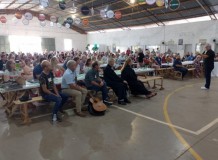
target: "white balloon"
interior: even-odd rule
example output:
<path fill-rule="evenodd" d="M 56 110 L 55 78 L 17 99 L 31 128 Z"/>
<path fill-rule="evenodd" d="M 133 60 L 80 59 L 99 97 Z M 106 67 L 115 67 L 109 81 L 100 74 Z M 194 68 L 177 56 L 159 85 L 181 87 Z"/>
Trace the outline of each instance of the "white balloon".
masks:
<path fill-rule="evenodd" d="M 65 26 L 66 28 L 70 28 L 70 24 L 66 23 Z"/>
<path fill-rule="evenodd" d="M 108 10 L 110 11 L 106 11 L 108 12 L 106 13 L 108 18 L 113 18 L 114 16 L 114 12 L 112 10 Z"/>

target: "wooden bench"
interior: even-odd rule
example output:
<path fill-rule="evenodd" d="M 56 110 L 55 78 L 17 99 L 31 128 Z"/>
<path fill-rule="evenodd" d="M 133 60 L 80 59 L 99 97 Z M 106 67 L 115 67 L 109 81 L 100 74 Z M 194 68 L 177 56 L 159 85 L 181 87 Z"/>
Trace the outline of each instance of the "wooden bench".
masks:
<path fill-rule="evenodd" d="M 153 88 L 152 86 L 153 89 L 158 88 L 155 86 L 160 86 L 160 90 L 163 90 L 164 89 L 163 84 L 163 77 L 157 76 L 146 76 L 144 77 L 139 77 L 139 80 L 143 82 L 144 83 L 145 83 L 150 87 L 149 81 L 153 81 L 154 83 L 153 84 Z M 156 83 L 156 80 L 160 80 L 160 84 Z"/>
<path fill-rule="evenodd" d="M 188 68 L 188 72 L 192 73 L 192 76 L 194 79 L 195 75 L 195 68 Z"/>
<path fill-rule="evenodd" d="M 39 101 L 43 101 L 44 99 L 40 96 L 36 97 L 34 97 L 30 100 L 29 101 L 21 102 L 20 100 L 14 101 L 15 106 L 16 105 L 19 105 L 20 107 L 21 115 L 22 120 L 23 118 L 23 124 L 26 124 L 31 122 L 31 120 L 28 113 L 28 104 L 31 103 Z"/>

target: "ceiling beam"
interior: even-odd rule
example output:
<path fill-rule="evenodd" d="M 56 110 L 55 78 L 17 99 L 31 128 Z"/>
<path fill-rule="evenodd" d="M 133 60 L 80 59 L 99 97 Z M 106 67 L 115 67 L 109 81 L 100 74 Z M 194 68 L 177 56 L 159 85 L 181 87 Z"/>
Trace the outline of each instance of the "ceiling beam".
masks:
<path fill-rule="evenodd" d="M 128 28 L 132 27 L 145 26 L 146 28 L 146 25 L 151 25 L 155 23 L 140 23 L 142 24 L 133 25 L 129 25 L 126 27 L 130 27 Z M 184 17 L 187 18 L 195 18 L 197 16 L 204 16 L 201 14 L 196 14 L 198 15 L 194 15 L 189 17 Z M 176 18 L 174 19 L 170 19 L 173 20 L 180 20 L 184 18 L 178 18 L 180 19 Z M 99 31 L 97 30 L 86 30 L 86 32 L 93 31 Z M 116 29 L 116 27 L 112 27 L 109 29 Z M 163 23 L 168 21 L 170 20 L 164 20 Z"/>
<path fill-rule="evenodd" d="M 31 2 L 33 0 L 28 0 L 28 1 L 17 7 L 17 9 L 18 9 L 27 4 Z"/>
<path fill-rule="evenodd" d="M 206 9 L 201 3 L 199 0 L 196 0 L 196 1 L 201 7 L 205 12 L 211 19 L 212 21 L 213 19 Z"/>
<path fill-rule="evenodd" d="M 12 0 L 14 1 L 10 3 L 10 4 L 5 7 L 5 9 L 6 9 L 13 5 L 16 1 L 17 0 Z"/>
<path fill-rule="evenodd" d="M 205 0 L 202 0 L 202 1 L 210 11 L 214 17 L 215 20 L 217 20 L 217 17 L 216 17 L 214 12 L 212 10 Z"/>

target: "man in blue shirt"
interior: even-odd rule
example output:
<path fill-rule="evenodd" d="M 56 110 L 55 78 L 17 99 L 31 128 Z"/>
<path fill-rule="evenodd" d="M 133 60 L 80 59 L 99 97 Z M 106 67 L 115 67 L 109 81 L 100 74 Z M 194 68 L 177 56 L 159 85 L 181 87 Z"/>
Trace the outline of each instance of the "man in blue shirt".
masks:
<path fill-rule="evenodd" d="M 42 61 L 47 60 L 44 58 L 40 58 L 40 63 L 34 67 L 33 72 L 33 78 L 35 79 L 39 79 L 40 76 L 43 70 L 41 65 Z"/>
<path fill-rule="evenodd" d="M 187 73 L 188 73 L 188 69 L 183 66 L 181 60 L 180 55 L 177 55 L 176 58 L 173 63 L 173 68 L 174 66 L 175 71 L 178 71 L 182 73 L 182 80 Z"/>
<path fill-rule="evenodd" d="M 158 53 L 156 57 L 155 56 L 155 60 L 156 64 L 160 66 L 161 67 L 162 60 L 159 53 Z"/>
<path fill-rule="evenodd" d="M 67 69 L 64 74 L 62 78 L 62 85 L 61 83 L 62 91 L 63 93 L 69 96 L 75 97 L 76 109 L 75 111 L 74 109 L 75 114 L 81 117 L 85 117 L 86 115 L 86 114 L 82 112 L 82 106 L 85 102 L 85 99 L 87 95 L 87 91 L 86 89 L 81 87 L 77 85 L 77 83 L 76 76 L 77 78 L 76 69 L 77 65 L 75 61 L 73 60 L 69 60 L 67 63 Z"/>

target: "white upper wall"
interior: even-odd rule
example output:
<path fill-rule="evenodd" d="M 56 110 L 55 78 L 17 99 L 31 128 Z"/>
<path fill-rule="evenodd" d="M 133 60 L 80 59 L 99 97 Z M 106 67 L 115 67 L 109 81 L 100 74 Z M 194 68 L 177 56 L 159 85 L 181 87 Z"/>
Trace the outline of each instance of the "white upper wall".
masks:
<path fill-rule="evenodd" d="M 13 35 L 32 36 L 36 36 L 46 38 L 55 38 L 56 48 L 57 51 L 64 51 L 64 39 L 72 39 L 72 45 L 75 50 L 77 49 L 83 51 L 84 51 L 87 43 L 87 35 L 84 35 L 74 31 L 65 27 L 59 28 L 55 25 L 54 27 L 50 27 L 50 22 L 46 20 L 46 25 L 45 27 L 41 27 L 39 21 L 37 17 L 34 17 L 33 20 L 29 21 L 29 25 L 24 25 L 21 20 L 16 24 L 12 21 L 13 15 L 4 15 L 7 19 L 7 23 L 5 24 L 0 23 L 0 35 Z"/>
<path fill-rule="evenodd" d="M 113 44 L 122 48 L 126 48 L 133 46 L 153 46 L 157 45 L 161 46 L 161 52 L 165 52 L 165 47 L 161 43 L 162 41 L 169 42 L 173 45 L 174 43 L 176 47 L 176 52 L 183 54 L 185 47 L 178 47 L 178 40 L 183 38 L 183 44 L 192 44 L 192 52 L 195 53 L 196 44 L 199 43 L 199 39 L 207 39 L 207 43 L 211 43 L 214 47 L 213 39 L 218 39 L 218 21 L 205 21 L 203 22 L 187 23 L 183 24 L 157 27 L 155 28 L 149 28 L 137 30 L 128 30 L 112 32 L 100 33 L 89 33 L 87 39 L 88 44 L 93 44 L 95 43 L 105 45 L 111 48 Z"/>

